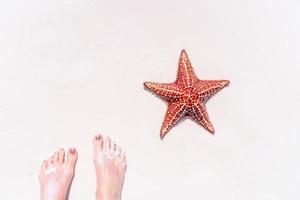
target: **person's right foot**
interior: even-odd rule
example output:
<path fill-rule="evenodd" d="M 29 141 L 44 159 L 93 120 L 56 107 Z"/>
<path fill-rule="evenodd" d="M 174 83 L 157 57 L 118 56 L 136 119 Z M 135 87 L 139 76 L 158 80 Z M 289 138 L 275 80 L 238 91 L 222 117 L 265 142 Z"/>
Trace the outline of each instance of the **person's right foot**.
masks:
<path fill-rule="evenodd" d="M 121 200 L 121 195 L 122 189 L 125 177 L 126 167 L 127 167 L 126 162 L 126 157 L 124 152 L 108 137 L 104 137 L 100 135 L 96 135 L 93 141 L 94 149 L 94 162 L 96 173 L 97 182 L 96 199 L 99 200 Z"/>

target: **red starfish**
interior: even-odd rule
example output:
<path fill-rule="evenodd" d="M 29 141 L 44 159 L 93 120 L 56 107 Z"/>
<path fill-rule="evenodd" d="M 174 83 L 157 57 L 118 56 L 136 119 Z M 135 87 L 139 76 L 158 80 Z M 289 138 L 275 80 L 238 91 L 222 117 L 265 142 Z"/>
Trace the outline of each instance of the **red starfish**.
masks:
<path fill-rule="evenodd" d="M 182 50 L 180 55 L 178 67 L 177 78 L 174 83 L 163 83 L 145 82 L 144 86 L 155 94 L 159 97 L 166 101 L 168 105 L 168 109 L 165 116 L 161 129 L 160 134 L 162 140 L 166 134 L 178 121 L 187 116 L 189 117 L 197 123 L 201 125 L 211 133 L 214 134 L 214 129 L 209 119 L 207 111 L 204 103 L 212 96 L 216 93 L 221 89 L 231 83 L 227 80 L 199 80 L 195 74 L 192 67 L 191 63 L 185 50 Z"/>

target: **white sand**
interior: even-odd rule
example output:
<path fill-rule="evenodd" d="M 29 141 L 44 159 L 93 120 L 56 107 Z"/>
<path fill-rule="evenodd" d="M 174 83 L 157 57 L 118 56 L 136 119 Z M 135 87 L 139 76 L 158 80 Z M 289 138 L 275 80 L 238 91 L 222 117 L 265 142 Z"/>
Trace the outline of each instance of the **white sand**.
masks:
<path fill-rule="evenodd" d="M 77 170 L 69 200 L 94 199 L 95 179 L 92 158 L 92 136 L 99 132 L 110 136 L 128 153 L 128 170 L 123 196 L 125 200 L 183 200 L 188 199 L 225 200 L 295 200 L 300 198 L 299 146 L 300 82 L 299 78 L 300 60 L 300 4 L 298 0 L 276 1 L 263 0 L 251 1 L 230 0 L 194 1 L 146 1 L 56 0 L 0 1 L 0 178 L 0 199 L 39 199 L 39 189 L 37 177 L 41 161 L 60 147 L 77 147 L 79 154 Z M 203 79 L 230 79 L 231 85 L 220 92 L 207 103 L 207 108 L 216 132 L 214 137 L 202 128 L 189 120 L 184 121 L 170 131 L 162 142 L 159 138 L 159 130 L 167 107 L 162 101 L 143 89 L 143 81 L 171 82 L 176 78 L 177 62 L 182 47 L 186 49 L 197 75 Z"/>

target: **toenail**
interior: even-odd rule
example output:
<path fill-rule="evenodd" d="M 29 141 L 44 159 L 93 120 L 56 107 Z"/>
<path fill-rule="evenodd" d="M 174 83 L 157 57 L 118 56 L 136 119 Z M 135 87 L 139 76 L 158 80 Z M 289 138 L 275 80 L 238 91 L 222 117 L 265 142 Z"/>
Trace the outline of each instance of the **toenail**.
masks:
<path fill-rule="evenodd" d="M 75 154 L 76 150 L 75 148 L 72 148 L 69 150 L 71 154 Z"/>
<path fill-rule="evenodd" d="M 96 138 L 98 141 L 101 137 L 101 135 L 99 134 L 98 135 L 97 133 Z"/>

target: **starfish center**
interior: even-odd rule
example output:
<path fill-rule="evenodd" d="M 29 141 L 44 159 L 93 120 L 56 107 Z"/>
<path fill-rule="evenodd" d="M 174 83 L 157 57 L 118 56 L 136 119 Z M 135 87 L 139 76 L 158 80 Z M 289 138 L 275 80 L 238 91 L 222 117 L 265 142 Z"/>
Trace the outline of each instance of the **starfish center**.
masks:
<path fill-rule="evenodd" d="M 186 105 L 190 107 L 194 105 L 195 105 L 195 104 L 197 100 L 198 95 L 197 94 L 193 88 L 189 88 L 185 89 L 185 90 L 183 94 L 182 99 L 182 100 Z"/>

